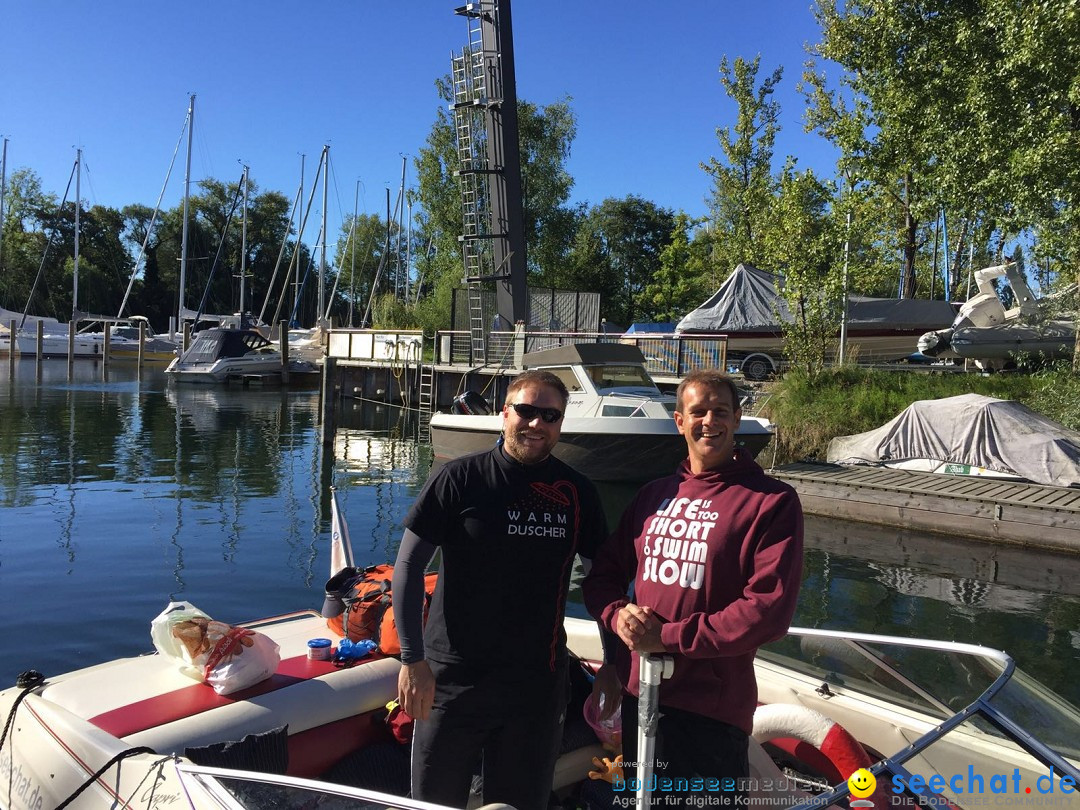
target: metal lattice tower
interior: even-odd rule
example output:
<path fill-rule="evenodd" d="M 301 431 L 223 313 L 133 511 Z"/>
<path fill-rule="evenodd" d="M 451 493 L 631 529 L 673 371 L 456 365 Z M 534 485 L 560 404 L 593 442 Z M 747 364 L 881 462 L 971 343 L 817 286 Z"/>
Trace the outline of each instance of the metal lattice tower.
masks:
<path fill-rule="evenodd" d="M 497 308 L 505 329 L 527 320 L 527 299 L 516 98 L 509 0 L 483 0 L 455 9 L 468 23 L 468 41 L 461 54 L 452 56 L 453 108 L 463 215 L 462 249 L 464 280 L 468 288 L 472 362 L 480 364 L 486 363 L 486 338 L 489 326 L 481 304 L 483 284 L 495 281 Z"/>

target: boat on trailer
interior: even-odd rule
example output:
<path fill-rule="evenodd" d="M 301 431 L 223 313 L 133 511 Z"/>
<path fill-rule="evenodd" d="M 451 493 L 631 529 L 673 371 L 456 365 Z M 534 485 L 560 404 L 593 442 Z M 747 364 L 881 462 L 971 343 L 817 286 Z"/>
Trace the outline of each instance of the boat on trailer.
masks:
<path fill-rule="evenodd" d="M 120 659 L 55 677 L 26 674 L 23 683 L 0 693 L 0 807 L 12 810 L 55 808 L 134 808 L 353 807 L 432 808 L 407 798 L 409 748 L 394 741 L 383 719 L 386 703 L 396 697 L 399 661 L 375 653 L 349 667 L 309 657 L 309 639 L 332 636 L 323 616 L 306 610 L 246 624 L 279 644 L 281 661 L 272 677 L 226 697 L 181 672 L 176 659 L 156 653 Z M 850 771 L 866 766 L 876 778 L 874 805 L 929 805 L 954 809 L 1039 798 L 1066 806 L 1080 806 L 1072 787 L 1080 777 L 1080 711 L 1021 671 L 1006 653 L 972 645 L 794 627 L 785 638 L 760 650 L 756 663 L 760 701 L 751 748 L 750 801 L 782 808 L 848 807 Z M 598 806 L 624 804 L 636 787 L 633 773 L 603 784 L 587 777 L 596 757 L 610 757 L 579 713 L 568 712 L 567 733 L 552 787 L 556 796 Z M 602 656 L 595 622 L 567 618 L 568 648 L 591 668 Z M 231 767 L 206 764 L 206 752 L 217 752 Z"/>
<path fill-rule="evenodd" d="M 549 371 L 561 379 L 570 392 L 559 441 L 553 454 L 594 481 L 641 482 L 672 473 L 687 456 L 686 444 L 673 419 L 676 403 L 675 395 L 661 391 L 646 369 L 644 356 L 637 346 L 612 343 L 579 343 L 527 353 L 523 357 L 524 368 Z M 430 424 L 432 446 L 436 459 L 447 460 L 491 448 L 502 432 L 502 416 L 473 391 L 456 398 L 453 413 L 433 413 Z M 773 437 L 773 428 L 767 419 L 744 416 L 736 433 L 736 444 L 756 456 Z"/>

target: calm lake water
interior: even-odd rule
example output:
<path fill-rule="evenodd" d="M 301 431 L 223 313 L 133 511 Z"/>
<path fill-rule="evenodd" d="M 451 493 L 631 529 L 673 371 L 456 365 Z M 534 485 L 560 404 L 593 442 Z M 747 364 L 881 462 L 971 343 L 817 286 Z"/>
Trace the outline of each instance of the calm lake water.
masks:
<path fill-rule="evenodd" d="M 45 361 L 38 379 L 33 361 L 18 361 L 13 380 L 0 358 L 0 672 L 0 685 L 11 685 L 19 672 L 33 667 L 49 675 L 150 649 L 149 623 L 170 599 L 187 600 L 221 621 L 235 622 L 301 608 L 320 608 L 329 565 L 330 487 L 337 487 L 359 564 L 393 560 L 404 516 L 429 471 L 432 453 L 414 440 L 416 426 L 398 409 L 374 403 L 343 403 L 336 437 L 324 447 L 320 439 L 316 392 L 172 386 L 158 369 L 137 376 L 133 367 L 114 363 L 105 381 L 99 365 L 79 362 L 69 383 L 65 361 Z M 808 517 L 806 566 L 796 624 L 980 643 L 1011 652 L 1025 669 L 1076 703 L 1080 701 L 1080 556 L 1058 555 Z M 602 489 L 612 523 L 633 490 L 612 487 Z M 570 611 L 585 615 L 578 600 Z"/>

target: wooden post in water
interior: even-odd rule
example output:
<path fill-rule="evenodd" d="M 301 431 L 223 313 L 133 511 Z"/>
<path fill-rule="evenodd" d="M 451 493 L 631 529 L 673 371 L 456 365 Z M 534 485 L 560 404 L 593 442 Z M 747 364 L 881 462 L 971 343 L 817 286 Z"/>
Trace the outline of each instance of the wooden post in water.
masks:
<path fill-rule="evenodd" d="M 323 446 L 329 446 L 333 443 L 336 432 L 336 414 L 335 410 L 336 402 L 336 389 L 335 385 L 336 373 L 336 358 L 328 356 L 324 361 L 321 395 L 321 415 L 322 419 L 321 436 Z"/>
<path fill-rule="evenodd" d="M 137 361 L 137 375 L 141 376 L 145 357 L 146 325 L 146 321 L 138 320 L 138 338 Z"/>
<path fill-rule="evenodd" d="M 288 385 L 289 381 L 289 372 L 288 368 L 289 360 L 288 333 L 288 327 L 286 319 L 279 322 L 279 348 L 281 356 L 281 380 L 283 385 Z"/>
<path fill-rule="evenodd" d="M 104 335 L 102 359 L 102 379 L 107 381 L 108 377 L 109 359 L 111 348 L 111 323 L 104 323 Z"/>
<path fill-rule="evenodd" d="M 68 349 L 68 364 L 67 369 L 69 382 L 73 380 L 75 341 L 75 334 L 77 326 L 77 321 L 73 319 L 69 322 Z M 39 347 L 39 356 L 41 353 L 41 347 Z"/>
<path fill-rule="evenodd" d="M 12 319 L 9 323 L 9 377 L 13 378 L 15 373 L 16 349 L 16 320 Z"/>
<path fill-rule="evenodd" d="M 43 342 L 44 338 L 43 335 L 44 331 L 43 322 L 39 319 L 36 323 L 36 375 L 39 380 L 41 376 L 42 364 Z"/>

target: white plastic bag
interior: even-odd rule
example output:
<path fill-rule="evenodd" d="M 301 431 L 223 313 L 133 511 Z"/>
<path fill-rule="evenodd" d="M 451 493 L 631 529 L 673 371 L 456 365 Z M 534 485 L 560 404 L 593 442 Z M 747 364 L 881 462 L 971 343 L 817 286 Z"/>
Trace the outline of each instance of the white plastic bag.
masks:
<path fill-rule="evenodd" d="M 183 660 L 190 664 L 190 657 L 185 657 L 185 650 L 179 639 L 171 633 L 174 625 L 199 617 L 209 620 L 209 616 L 190 603 L 185 601 L 180 602 L 172 601 L 167 606 L 151 623 L 151 636 L 155 649 L 163 655 Z"/>
<path fill-rule="evenodd" d="M 176 658 L 183 663 L 182 671 L 189 676 L 207 683 L 220 695 L 229 694 L 260 682 L 274 673 L 280 661 L 279 646 L 268 637 L 255 631 L 215 621 L 190 603 L 184 602 L 172 602 L 151 624 L 151 634 L 156 648 L 163 654 Z"/>

